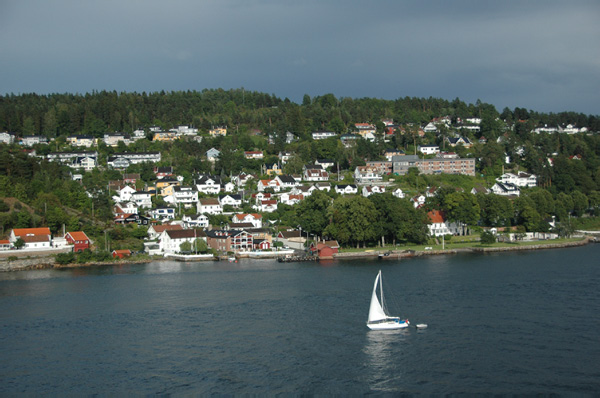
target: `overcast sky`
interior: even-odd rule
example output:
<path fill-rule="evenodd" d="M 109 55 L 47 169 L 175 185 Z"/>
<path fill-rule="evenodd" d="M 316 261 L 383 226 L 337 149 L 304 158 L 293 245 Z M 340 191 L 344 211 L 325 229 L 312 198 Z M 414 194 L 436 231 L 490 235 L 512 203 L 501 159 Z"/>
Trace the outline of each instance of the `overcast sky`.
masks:
<path fill-rule="evenodd" d="M 94 90 L 141 91 L 200 90 L 207 88 L 241 88 L 270 93 L 299 102 L 304 94 L 313 96 L 331 93 L 338 97 L 371 97 L 394 99 L 404 96 L 454 98 L 473 103 L 478 99 L 495 105 L 497 109 L 521 107 L 543 112 L 573 111 L 600 115 L 600 1 L 455 1 L 391 1 L 214 0 L 0 0 L 0 93 L 85 93 Z"/>

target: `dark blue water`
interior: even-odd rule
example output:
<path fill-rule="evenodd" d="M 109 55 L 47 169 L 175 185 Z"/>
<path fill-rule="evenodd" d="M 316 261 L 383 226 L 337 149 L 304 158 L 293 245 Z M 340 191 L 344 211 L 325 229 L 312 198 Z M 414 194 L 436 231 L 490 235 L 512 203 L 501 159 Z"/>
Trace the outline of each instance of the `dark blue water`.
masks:
<path fill-rule="evenodd" d="M 435 394 L 458 393 L 597 393 L 600 389 L 600 244 L 581 248 L 495 255 L 440 256 L 396 262 L 359 261 L 282 264 L 270 261 L 186 264 L 170 262 L 62 271 L 35 271 L 0 274 L 0 394 L 164 394 L 183 395 L 217 393 L 232 394 L 347 394 L 412 393 Z M 384 283 L 391 311 L 416 323 L 428 323 L 428 329 L 381 332 L 369 331 L 365 325 L 373 281 L 379 268 L 383 269 Z"/>

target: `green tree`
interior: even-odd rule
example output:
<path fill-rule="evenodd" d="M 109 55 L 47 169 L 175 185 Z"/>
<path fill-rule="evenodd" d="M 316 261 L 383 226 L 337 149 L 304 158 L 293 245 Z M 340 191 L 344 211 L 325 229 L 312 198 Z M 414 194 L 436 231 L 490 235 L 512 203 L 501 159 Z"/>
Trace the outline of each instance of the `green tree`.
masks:
<path fill-rule="evenodd" d="M 15 241 L 14 246 L 16 249 L 20 249 L 24 247 L 25 245 L 25 241 L 21 238 L 20 237 Z"/>
<path fill-rule="evenodd" d="M 192 243 L 188 241 L 187 241 L 180 243 L 180 252 L 184 253 L 188 253 L 191 252 L 192 248 Z"/>
<path fill-rule="evenodd" d="M 362 242 L 364 248 L 366 243 L 377 238 L 377 232 L 373 223 L 377 216 L 377 211 L 373 203 L 369 200 L 361 196 L 356 196 L 352 197 L 346 196 L 341 196 L 336 199 L 329 211 L 329 218 L 331 222 L 326 228 L 324 232 L 327 235 L 333 237 L 342 243 L 355 243 L 358 248 Z"/>
<path fill-rule="evenodd" d="M 481 244 L 492 244 L 496 242 L 496 238 L 494 234 L 488 231 L 483 231 L 480 236 L 480 240 Z"/>
<path fill-rule="evenodd" d="M 454 192 L 444 196 L 443 206 L 442 210 L 446 213 L 447 218 L 451 221 L 454 221 L 471 225 L 476 225 L 480 218 L 480 207 L 476 197 L 472 194 L 461 192 Z"/>
<path fill-rule="evenodd" d="M 296 216 L 299 224 L 303 231 L 305 231 L 313 235 L 322 235 L 329 222 L 328 212 L 331 202 L 331 198 L 324 192 L 320 190 L 316 190 L 315 192 L 296 206 Z"/>

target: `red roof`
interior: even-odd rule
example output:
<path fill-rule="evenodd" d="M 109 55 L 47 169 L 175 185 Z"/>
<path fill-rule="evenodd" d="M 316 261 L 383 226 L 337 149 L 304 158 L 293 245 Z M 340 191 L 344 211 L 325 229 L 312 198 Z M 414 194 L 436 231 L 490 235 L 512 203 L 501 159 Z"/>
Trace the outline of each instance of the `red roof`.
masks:
<path fill-rule="evenodd" d="M 162 225 L 155 225 L 152 227 L 156 233 L 160 233 L 166 230 L 182 230 L 183 228 L 181 225 L 177 224 L 166 224 Z"/>
<path fill-rule="evenodd" d="M 29 235 L 38 236 L 47 235 L 51 235 L 51 233 L 48 227 L 44 227 L 40 228 L 31 228 L 13 229 L 13 232 L 16 237 L 21 237 Z"/>
<path fill-rule="evenodd" d="M 71 236 L 73 240 L 78 241 L 80 241 L 89 240 L 89 239 L 86 234 L 82 231 L 72 231 L 74 232 L 69 232 L 66 234 Z"/>
<path fill-rule="evenodd" d="M 432 223 L 444 223 L 445 221 L 443 214 L 443 213 L 437 210 L 432 210 L 427 214 L 430 219 Z"/>

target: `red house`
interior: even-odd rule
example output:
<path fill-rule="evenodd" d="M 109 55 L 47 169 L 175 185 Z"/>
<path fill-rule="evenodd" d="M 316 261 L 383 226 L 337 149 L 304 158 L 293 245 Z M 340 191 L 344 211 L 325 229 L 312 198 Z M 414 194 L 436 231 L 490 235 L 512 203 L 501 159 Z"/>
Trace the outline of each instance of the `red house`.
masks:
<path fill-rule="evenodd" d="M 113 258 L 116 258 L 123 259 L 123 258 L 131 256 L 131 250 L 127 249 L 122 249 L 124 250 L 113 250 L 112 255 Z"/>
<path fill-rule="evenodd" d="M 78 252 L 83 251 L 90 248 L 90 240 L 87 236 L 83 231 L 66 232 L 65 238 L 69 243 L 74 245 L 73 251 Z"/>
<path fill-rule="evenodd" d="M 321 259 L 333 259 L 334 254 L 338 253 L 339 249 L 339 245 L 337 241 L 324 241 L 326 242 L 314 244 L 315 243 L 311 244 L 310 250 L 313 254 L 318 256 L 320 260 Z"/>

